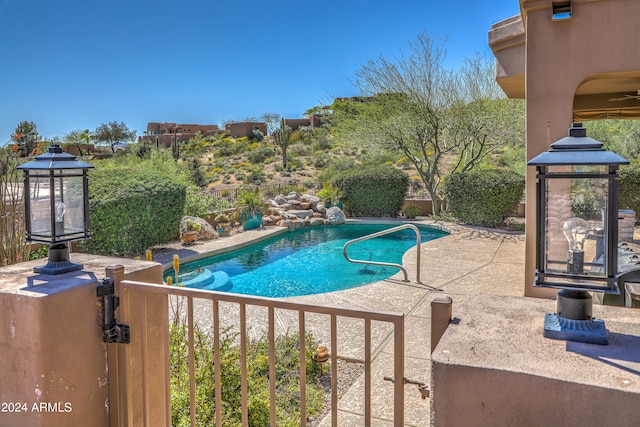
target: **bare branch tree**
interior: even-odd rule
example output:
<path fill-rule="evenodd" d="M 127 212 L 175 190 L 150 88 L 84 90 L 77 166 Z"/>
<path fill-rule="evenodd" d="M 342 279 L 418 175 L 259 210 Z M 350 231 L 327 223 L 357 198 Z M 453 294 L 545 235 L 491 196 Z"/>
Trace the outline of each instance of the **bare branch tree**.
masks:
<path fill-rule="evenodd" d="M 408 51 L 390 59 L 383 56 L 364 65 L 356 74 L 355 85 L 370 100 L 359 107 L 349 106 L 354 112 L 345 115 L 350 119 L 342 122 L 342 129 L 347 124 L 351 129 L 347 134 L 352 138 L 369 140 L 373 145 L 389 150 L 401 151 L 416 169 L 432 199 L 434 212 L 437 216 L 445 203 L 440 186 L 445 173 L 470 170 L 487 156 L 493 153 L 511 138 L 524 137 L 524 113 L 522 107 L 512 107 L 513 101 L 504 99 L 495 81 L 491 62 L 481 55 L 466 60 L 462 68 L 456 72 L 446 69 L 443 64 L 446 54 L 442 44 L 424 32 L 410 43 Z M 341 116 L 340 109 L 334 105 L 339 124 Z"/>
<path fill-rule="evenodd" d="M 280 114 L 272 112 L 266 112 L 261 115 L 261 119 L 266 123 L 267 127 L 267 135 L 271 135 L 275 132 L 278 127 L 280 123 L 281 118 Z"/>

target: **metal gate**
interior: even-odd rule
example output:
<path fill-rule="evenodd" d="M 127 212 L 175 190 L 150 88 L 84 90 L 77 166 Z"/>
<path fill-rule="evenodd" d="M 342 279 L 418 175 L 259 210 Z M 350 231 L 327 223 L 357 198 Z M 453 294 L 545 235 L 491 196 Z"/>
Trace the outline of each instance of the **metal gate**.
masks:
<path fill-rule="evenodd" d="M 248 415 L 247 359 L 253 355 L 247 353 L 248 324 L 266 323 L 266 332 L 269 348 L 269 367 L 270 425 L 275 427 L 277 417 L 275 376 L 276 362 L 274 345 L 276 333 L 276 316 L 283 312 L 296 313 L 300 352 L 299 374 L 300 380 L 300 415 L 300 426 L 306 426 L 306 357 L 304 349 L 308 314 L 325 315 L 329 320 L 328 343 L 331 383 L 331 426 L 340 424 L 338 409 L 338 356 L 342 347 L 353 343 L 338 342 L 339 322 L 343 318 L 362 320 L 363 345 L 365 426 L 370 426 L 372 421 L 371 403 L 372 349 L 372 321 L 391 325 L 393 342 L 394 378 L 404 378 L 404 314 L 397 313 L 298 303 L 285 300 L 265 298 L 124 280 L 124 269 L 118 266 L 107 268 L 107 276 L 115 286 L 115 292 L 119 297 L 118 324 L 111 318 L 112 328 L 130 328 L 130 344 L 108 344 L 110 417 L 112 426 L 146 426 L 171 425 L 171 399 L 169 363 L 169 325 L 176 315 L 184 316 L 187 328 L 189 380 L 184 386 L 189 388 L 189 417 L 191 426 L 201 425 L 196 400 L 196 382 L 194 374 L 194 330 L 196 322 L 203 323 L 203 313 L 207 314 L 208 326 L 212 332 L 215 347 L 213 359 L 215 382 L 215 426 L 222 426 L 222 398 L 220 386 L 220 368 L 221 364 L 220 335 L 226 320 L 221 314 L 221 305 L 234 311 L 239 338 L 241 374 L 240 378 L 242 426 L 249 426 Z M 393 391 L 394 427 L 404 426 L 404 381 L 394 381 Z M 169 309 L 179 299 L 186 304 L 171 313 Z"/>

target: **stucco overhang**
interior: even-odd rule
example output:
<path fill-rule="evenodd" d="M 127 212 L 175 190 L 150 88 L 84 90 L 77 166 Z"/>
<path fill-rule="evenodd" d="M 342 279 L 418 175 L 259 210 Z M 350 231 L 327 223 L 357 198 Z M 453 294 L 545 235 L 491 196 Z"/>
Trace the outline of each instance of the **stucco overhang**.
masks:
<path fill-rule="evenodd" d="M 525 30 L 521 16 L 515 16 L 494 24 L 489 32 L 488 37 L 489 45 L 496 59 L 496 78 L 497 82 L 509 98 L 525 98 Z"/>
<path fill-rule="evenodd" d="M 575 91 L 573 114 L 576 121 L 612 118 L 640 118 L 640 70 L 635 70 L 611 72 L 592 75 L 585 79 Z M 544 9 L 549 9 L 549 19 L 551 19 L 551 0 L 520 0 L 521 15 L 508 18 L 493 25 L 488 34 L 488 41 L 496 60 L 496 80 L 505 93 L 510 98 L 525 98 L 526 40 L 527 36 L 523 18 L 529 11 Z M 604 31 L 601 27 L 593 31 Z M 585 3 L 577 0 L 576 4 Z"/>

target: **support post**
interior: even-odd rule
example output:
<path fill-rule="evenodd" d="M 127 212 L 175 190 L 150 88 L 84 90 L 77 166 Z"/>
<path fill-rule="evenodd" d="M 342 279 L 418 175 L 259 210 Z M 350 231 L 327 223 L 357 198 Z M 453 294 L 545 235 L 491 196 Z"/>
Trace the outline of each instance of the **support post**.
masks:
<path fill-rule="evenodd" d="M 452 318 L 452 298 L 449 296 L 438 296 L 431 302 L 431 352 L 432 354 L 441 338 L 445 332 Z"/>

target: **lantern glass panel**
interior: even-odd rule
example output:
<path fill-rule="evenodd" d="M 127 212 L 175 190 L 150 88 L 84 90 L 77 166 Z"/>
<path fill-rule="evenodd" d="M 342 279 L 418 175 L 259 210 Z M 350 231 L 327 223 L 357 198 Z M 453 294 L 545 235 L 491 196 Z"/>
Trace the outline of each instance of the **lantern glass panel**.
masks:
<path fill-rule="evenodd" d="M 607 278 L 609 274 L 607 270 L 607 257 L 608 209 L 609 179 L 607 179 L 607 166 L 592 166 L 577 165 L 573 166 L 550 166 L 548 170 L 549 174 L 546 184 L 545 203 L 545 239 L 544 267 L 546 272 L 561 277 L 546 277 L 548 285 L 555 282 L 581 285 L 585 283 L 580 277 L 592 279 Z"/>
<path fill-rule="evenodd" d="M 74 170 L 54 170 L 52 175 L 47 170 L 33 171 L 29 178 L 31 211 L 31 240 L 54 243 L 75 240 L 85 238 L 84 196 L 82 171 Z"/>
<path fill-rule="evenodd" d="M 29 181 L 30 185 L 31 227 L 31 235 L 34 236 L 50 238 L 52 234 L 51 225 L 50 192 L 50 183 L 48 177 L 40 178 L 42 177 L 31 176 Z"/>

